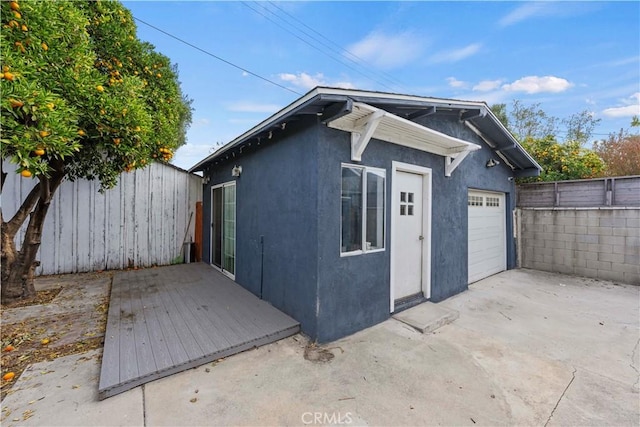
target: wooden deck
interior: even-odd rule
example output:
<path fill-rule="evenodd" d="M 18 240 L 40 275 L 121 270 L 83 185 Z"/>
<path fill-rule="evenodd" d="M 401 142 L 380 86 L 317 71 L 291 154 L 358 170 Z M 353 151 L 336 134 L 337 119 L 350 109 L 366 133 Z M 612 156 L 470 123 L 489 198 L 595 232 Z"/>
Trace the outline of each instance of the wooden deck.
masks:
<path fill-rule="evenodd" d="M 200 263 L 195 263 L 117 273 L 113 279 L 99 385 L 99 398 L 103 399 L 125 391 L 145 383 L 255 347 L 270 343 L 299 332 L 299 323 L 255 296 L 210 266 Z"/>

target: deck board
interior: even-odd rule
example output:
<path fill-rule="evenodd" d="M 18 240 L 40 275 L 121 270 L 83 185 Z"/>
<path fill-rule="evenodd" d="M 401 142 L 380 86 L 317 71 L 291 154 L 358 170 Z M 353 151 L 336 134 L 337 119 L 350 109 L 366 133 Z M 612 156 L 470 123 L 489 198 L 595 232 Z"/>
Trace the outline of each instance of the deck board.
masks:
<path fill-rule="evenodd" d="M 114 276 L 112 287 L 99 387 L 99 398 L 103 399 L 125 391 L 145 383 L 295 334 L 299 331 L 299 323 L 255 296 L 210 266 L 200 263 L 120 272 Z"/>

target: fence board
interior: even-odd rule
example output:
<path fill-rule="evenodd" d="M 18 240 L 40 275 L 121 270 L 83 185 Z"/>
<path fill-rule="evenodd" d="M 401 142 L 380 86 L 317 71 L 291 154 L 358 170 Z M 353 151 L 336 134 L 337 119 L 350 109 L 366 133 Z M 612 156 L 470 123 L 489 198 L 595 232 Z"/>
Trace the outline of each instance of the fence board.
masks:
<path fill-rule="evenodd" d="M 193 217 L 189 225 L 189 216 L 195 216 L 195 203 L 202 200 L 202 187 L 200 177 L 161 163 L 154 163 L 146 168 L 121 175 L 117 187 L 100 194 L 98 182 L 82 180 L 74 182 L 65 181 L 54 196 L 44 227 L 41 247 L 37 257 L 41 262 L 35 274 L 55 274 L 126 268 L 130 265 L 140 267 L 169 264 L 182 254 L 182 241 L 187 233 L 187 240 L 193 240 L 195 223 Z M 15 167 L 4 161 L 2 169 L 8 173 L 2 194 L 2 207 L 4 218 L 10 218 L 17 210 L 21 202 L 35 184 L 37 180 L 25 179 L 14 173 Z M 16 235 L 16 243 L 21 244 L 27 224 Z"/>
<path fill-rule="evenodd" d="M 640 176 L 630 176 L 628 177 L 620 177 L 570 181 L 564 181 L 524 184 L 518 185 L 517 194 L 517 207 L 590 207 L 613 206 L 635 207 L 640 205 Z"/>

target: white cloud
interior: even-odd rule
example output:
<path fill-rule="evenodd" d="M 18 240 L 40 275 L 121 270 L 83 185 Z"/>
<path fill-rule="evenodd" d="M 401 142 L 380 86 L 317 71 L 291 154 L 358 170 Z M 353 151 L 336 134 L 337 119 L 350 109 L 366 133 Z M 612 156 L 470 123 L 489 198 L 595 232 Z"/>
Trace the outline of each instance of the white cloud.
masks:
<path fill-rule="evenodd" d="M 602 114 L 609 117 L 631 117 L 635 115 L 640 115 L 640 91 L 630 96 L 629 98 L 622 100 L 622 103 L 627 104 L 622 106 L 608 108 L 602 111 Z"/>
<path fill-rule="evenodd" d="M 197 144 L 191 143 L 187 143 L 180 147 L 176 152 L 172 162 L 174 165 L 184 169 L 188 169 L 195 165 L 198 162 L 211 154 L 213 145 L 209 143 Z"/>
<path fill-rule="evenodd" d="M 210 119 L 206 118 L 196 118 L 198 119 L 194 119 L 192 123 L 192 126 L 196 127 L 199 126 L 206 126 L 210 125 L 211 122 Z"/>
<path fill-rule="evenodd" d="M 511 92 L 524 92 L 529 94 L 542 93 L 542 92 L 555 93 L 563 92 L 574 85 L 566 79 L 553 76 L 527 76 L 508 84 L 504 84 L 502 87 L 503 90 Z"/>
<path fill-rule="evenodd" d="M 485 81 L 480 81 L 480 82 L 473 86 L 472 90 L 475 91 L 485 92 L 494 90 L 499 88 L 502 83 L 502 80 L 483 80 Z"/>
<path fill-rule="evenodd" d="M 280 79 L 293 85 L 308 90 L 318 86 L 329 86 L 350 89 L 355 87 L 352 83 L 344 81 L 328 82 L 322 73 L 317 73 L 314 76 L 304 72 L 298 74 L 282 73 L 278 75 Z"/>
<path fill-rule="evenodd" d="M 228 110 L 236 112 L 261 113 L 272 113 L 277 111 L 282 107 L 275 104 L 266 104 L 251 102 L 245 102 L 241 101 L 229 105 Z"/>
<path fill-rule="evenodd" d="M 413 32 L 409 31 L 397 34 L 386 34 L 375 31 L 370 33 L 363 39 L 349 46 L 347 50 L 356 56 L 378 67 L 388 69 L 400 67 L 405 65 L 418 58 L 422 52 L 423 48 L 423 40 Z"/>
<path fill-rule="evenodd" d="M 446 79 L 450 87 L 457 88 L 463 88 L 467 86 L 467 83 L 463 81 L 459 80 L 454 77 L 449 77 Z"/>
<path fill-rule="evenodd" d="M 535 2 L 520 2 L 520 5 L 504 16 L 498 21 L 498 25 L 502 27 L 510 26 L 532 18 L 548 17 L 559 18 L 569 18 L 574 19 L 579 15 L 591 13 L 599 11 L 602 7 L 598 2 L 567 2 L 537 1 Z"/>
<path fill-rule="evenodd" d="M 438 53 L 431 57 L 431 61 L 436 63 L 445 62 L 457 62 L 473 55 L 477 53 L 482 48 L 482 44 L 478 43 L 474 43 L 459 49 L 445 51 Z"/>
<path fill-rule="evenodd" d="M 518 7 L 514 10 L 500 19 L 499 24 L 503 27 L 509 26 L 533 17 L 545 15 L 549 13 L 548 4 L 540 2 L 534 2 L 532 3 L 527 3 Z"/>

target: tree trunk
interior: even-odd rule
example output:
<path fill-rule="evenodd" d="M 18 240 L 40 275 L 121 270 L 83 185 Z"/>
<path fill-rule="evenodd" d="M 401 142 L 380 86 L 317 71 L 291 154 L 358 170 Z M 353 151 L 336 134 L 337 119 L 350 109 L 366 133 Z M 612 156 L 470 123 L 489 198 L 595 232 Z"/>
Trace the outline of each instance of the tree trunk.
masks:
<path fill-rule="evenodd" d="M 52 178 L 41 177 L 40 181 L 27 197 L 18 211 L 9 222 L 2 222 L 1 235 L 2 243 L 1 296 L 3 302 L 35 296 L 34 277 L 35 269 L 40 263 L 35 259 L 40 246 L 44 222 L 53 196 L 64 177 L 64 173 L 58 172 L 53 174 Z M 24 222 L 29 215 L 29 220 L 24 239 L 20 251 L 16 251 L 14 240 L 16 234 Z"/>

